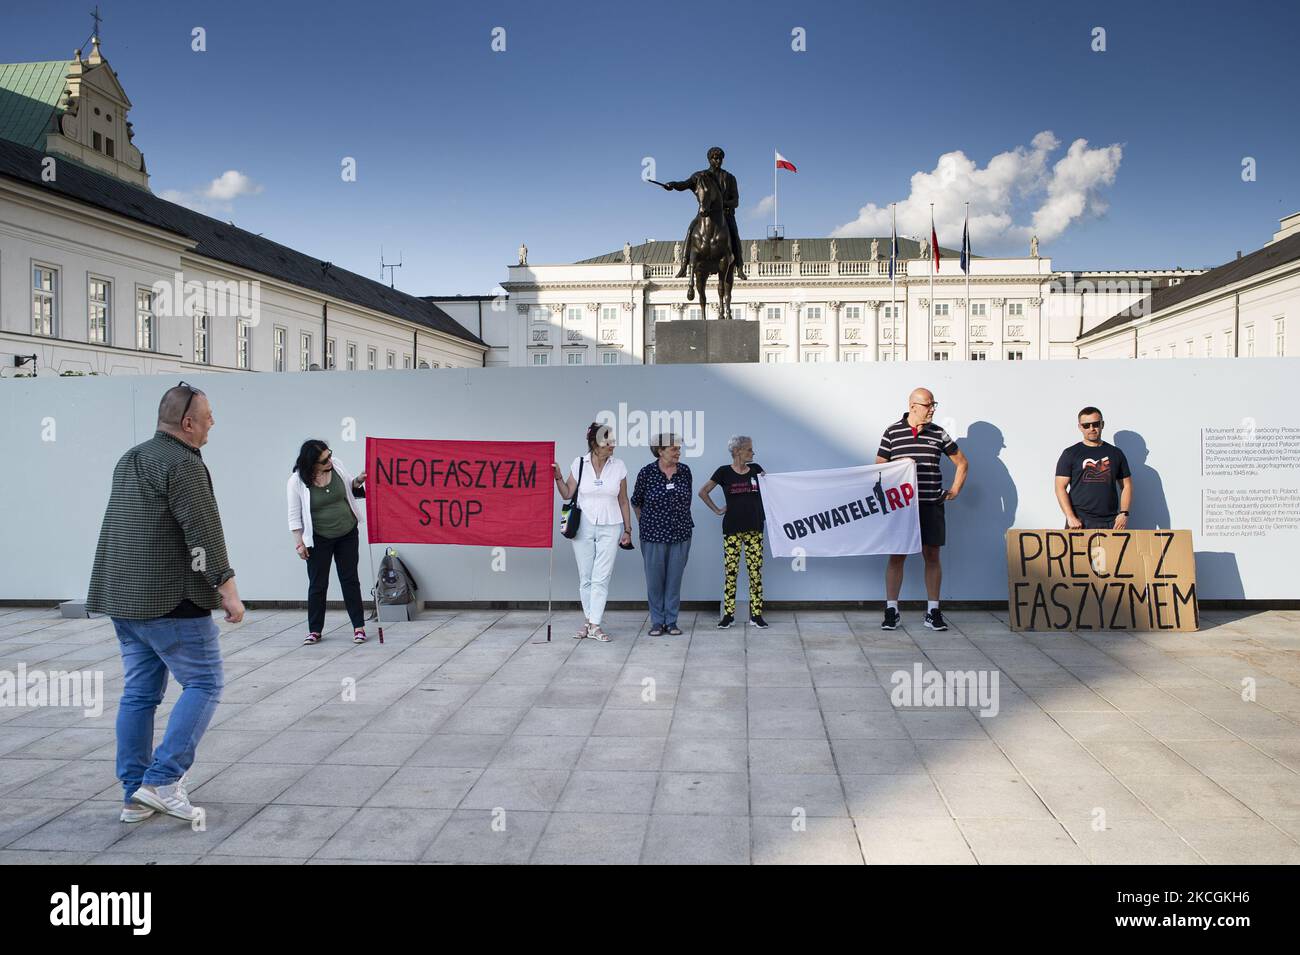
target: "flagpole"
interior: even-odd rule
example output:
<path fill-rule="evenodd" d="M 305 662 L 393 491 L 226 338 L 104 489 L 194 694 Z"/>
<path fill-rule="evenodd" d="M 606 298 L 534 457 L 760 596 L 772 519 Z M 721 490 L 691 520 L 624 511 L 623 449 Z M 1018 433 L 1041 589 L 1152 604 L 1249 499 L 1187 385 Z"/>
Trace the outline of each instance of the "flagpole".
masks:
<path fill-rule="evenodd" d="M 928 343 L 927 347 L 930 355 L 930 360 L 933 360 L 933 344 L 934 318 L 936 311 L 935 295 L 934 290 L 935 265 L 937 249 L 932 246 L 931 251 L 930 284 L 930 302 L 928 328 Z M 937 241 L 937 233 L 934 228 L 933 203 L 930 203 L 932 236 Z"/>
<path fill-rule="evenodd" d="M 969 202 L 966 202 L 966 220 L 964 225 L 963 240 L 964 245 L 963 254 L 965 261 L 965 296 L 966 300 L 964 309 L 965 317 L 965 325 L 963 339 L 966 350 L 965 360 L 969 360 L 971 356 L 970 341 L 970 336 L 972 305 L 970 297 L 970 274 L 972 265 L 969 242 Z"/>
<path fill-rule="evenodd" d="M 774 149 L 774 162 L 773 166 L 774 180 L 774 220 L 773 237 L 776 237 L 778 218 L 778 201 L 777 197 L 778 181 L 778 169 L 775 158 L 776 152 Z"/>
<path fill-rule="evenodd" d="M 896 203 L 891 203 L 892 219 L 891 245 L 890 252 L 891 261 L 890 266 L 891 288 L 891 353 L 893 362 L 897 363 L 897 329 L 896 278 L 897 267 L 896 254 Z"/>

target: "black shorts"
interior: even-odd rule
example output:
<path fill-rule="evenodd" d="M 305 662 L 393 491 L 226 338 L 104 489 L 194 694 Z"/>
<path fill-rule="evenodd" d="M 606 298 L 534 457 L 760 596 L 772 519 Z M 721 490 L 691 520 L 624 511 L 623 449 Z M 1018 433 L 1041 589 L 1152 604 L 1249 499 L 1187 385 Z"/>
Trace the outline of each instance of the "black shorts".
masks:
<path fill-rule="evenodd" d="M 936 502 L 922 502 L 918 503 L 921 538 L 922 545 L 940 547 L 946 543 L 946 526 L 944 504 L 943 500 Z"/>

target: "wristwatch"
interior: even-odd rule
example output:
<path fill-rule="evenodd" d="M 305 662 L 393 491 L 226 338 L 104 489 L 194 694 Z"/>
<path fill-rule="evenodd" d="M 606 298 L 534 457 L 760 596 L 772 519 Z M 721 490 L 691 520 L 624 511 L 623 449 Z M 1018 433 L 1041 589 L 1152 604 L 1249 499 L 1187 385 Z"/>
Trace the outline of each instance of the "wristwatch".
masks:
<path fill-rule="evenodd" d="M 1127 516 L 1129 516 L 1129 511 L 1125 510 L 1123 510 L 1116 512 L 1120 515 Z"/>

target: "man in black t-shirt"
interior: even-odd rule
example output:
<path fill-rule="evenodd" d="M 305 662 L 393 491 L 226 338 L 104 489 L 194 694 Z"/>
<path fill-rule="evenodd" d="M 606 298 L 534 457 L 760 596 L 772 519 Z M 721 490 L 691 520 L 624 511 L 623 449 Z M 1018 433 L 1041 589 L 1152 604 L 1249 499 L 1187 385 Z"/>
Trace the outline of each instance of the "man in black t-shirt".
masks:
<path fill-rule="evenodd" d="M 1056 469 L 1055 488 L 1057 499 L 1066 518 L 1066 528 L 1111 529 L 1121 530 L 1127 527 L 1133 492 L 1130 468 L 1125 455 L 1119 448 L 1102 440 L 1104 422 L 1102 414 L 1096 407 L 1087 406 L 1078 413 L 1078 425 L 1084 439 L 1061 452 Z"/>

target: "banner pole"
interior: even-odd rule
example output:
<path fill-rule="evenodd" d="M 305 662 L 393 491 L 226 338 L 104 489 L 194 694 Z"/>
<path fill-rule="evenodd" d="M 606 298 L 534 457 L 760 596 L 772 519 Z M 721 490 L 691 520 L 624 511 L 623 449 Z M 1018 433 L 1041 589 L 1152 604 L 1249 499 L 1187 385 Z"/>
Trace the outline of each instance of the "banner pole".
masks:
<path fill-rule="evenodd" d="M 552 604 L 553 570 L 554 545 L 552 541 L 548 563 L 548 590 L 547 613 L 547 643 L 551 642 L 551 627 Z"/>
<path fill-rule="evenodd" d="M 367 545 L 368 559 L 370 571 L 371 591 L 376 623 L 377 623 L 379 641 L 382 645 L 384 642 L 383 630 L 378 611 L 377 582 L 374 570 L 373 557 L 373 545 L 368 538 Z"/>

